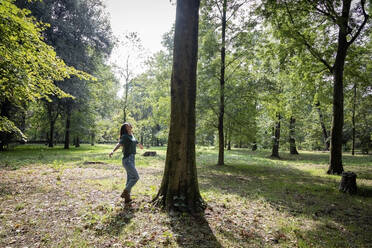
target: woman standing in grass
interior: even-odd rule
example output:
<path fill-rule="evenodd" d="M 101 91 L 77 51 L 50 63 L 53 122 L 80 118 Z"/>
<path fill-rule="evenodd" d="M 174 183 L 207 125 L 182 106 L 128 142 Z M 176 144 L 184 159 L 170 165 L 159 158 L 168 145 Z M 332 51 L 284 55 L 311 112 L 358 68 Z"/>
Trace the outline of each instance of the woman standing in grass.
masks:
<path fill-rule="evenodd" d="M 117 143 L 113 151 L 108 154 L 110 158 L 116 150 L 123 146 L 123 155 L 122 163 L 126 171 L 127 175 L 127 179 L 126 186 L 121 195 L 121 196 L 125 201 L 127 203 L 131 202 L 130 193 L 132 188 L 136 183 L 139 179 L 138 173 L 135 167 L 135 159 L 136 149 L 137 143 L 142 150 L 143 146 L 134 137 L 132 132 L 132 128 L 131 124 L 126 122 L 121 126 L 120 131 L 120 138 L 119 143 Z"/>

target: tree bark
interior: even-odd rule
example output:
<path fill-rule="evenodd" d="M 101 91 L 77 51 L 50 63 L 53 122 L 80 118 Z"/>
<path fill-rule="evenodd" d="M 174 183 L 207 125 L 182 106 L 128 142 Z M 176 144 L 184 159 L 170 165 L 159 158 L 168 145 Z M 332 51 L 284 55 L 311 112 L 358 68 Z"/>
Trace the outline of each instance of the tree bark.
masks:
<path fill-rule="evenodd" d="M 59 114 L 58 110 L 53 110 L 53 104 L 55 103 L 46 102 L 47 113 L 49 121 L 49 134 L 48 143 L 48 147 L 53 147 L 54 145 L 54 133 L 55 123 L 59 115 Z"/>
<path fill-rule="evenodd" d="M 80 141 L 79 136 L 76 136 L 75 145 L 75 147 L 80 147 Z"/>
<path fill-rule="evenodd" d="M 273 140 L 273 144 L 271 157 L 280 158 L 279 153 L 279 149 L 280 131 L 280 124 L 281 118 L 280 114 L 277 114 L 278 120 L 275 127 Z"/>
<path fill-rule="evenodd" d="M 344 67 L 347 51 L 349 45 L 347 41 L 348 29 L 348 24 L 351 4 L 351 0 L 344 0 L 342 8 L 342 15 L 338 19 L 339 32 L 338 35 L 338 45 L 336 57 L 333 69 L 334 84 L 333 91 L 333 113 L 331 134 L 330 157 L 330 164 L 327 173 L 330 174 L 340 174 L 344 171 L 342 163 L 342 142 L 344 115 L 344 104 L 343 81 L 343 77 Z"/>
<path fill-rule="evenodd" d="M 226 29 L 226 18 L 227 4 L 227 0 L 223 0 L 222 18 L 221 23 L 222 21 L 222 25 L 221 52 L 220 50 L 221 56 L 220 81 L 220 108 L 218 122 L 219 149 L 218 160 L 217 164 L 220 165 L 224 165 L 224 111 L 225 105 L 224 101 L 225 95 L 225 57 L 226 49 L 225 47 L 226 43 L 225 39 Z"/>
<path fill-rule="evenodd" d="M 10 119 L 11 103 L 11 102 L 6 99 L 2 102 L 0 102 L 0 116 L 6 117 L 6 118 Z M 12 133 L 6 132 L 0 132 L 0 151 L 4 151 L 8 145 L 12 137 Z"/>
<path fill-rule="evenodd" d="M 258 150 L 257 149 L 257 144 L 254 140 L 251 150 L 254 151 Z"/>
<path fill-rule="evenodd" d="M 351 194 L 355 194 L 357 192 L 357 188 L 356 179 L 357 175 L 353 172 L 343 172 L 342 175 L 341 181 L 339 186 L 339 190 L 342 192 Z"/>
<path fill-rule="evenodd" d="M 328 132 L 327 132 L 326 128 L 322 111 L 320 107 L 320 102 L 318 101 L 315 105 L 318 113 L 319 115 L 320 122 L 322 130 L 323 135 L 323 139 L 326 151 L 329 151 L 330 144 Z"/>
<path fill-rule="evenodd" d="M 54 121 L 50 121 L 50 129 L 48 141 L 48 147 L 53 147 L 54 145 L 54 131 L 55 123 Z"/>
<path fill-rule="evenodd" d="M 71 106 L 69 105 L 67 106 L 66 115 L 66 121 L 65 132 L 65 136 L 64 149 L 69 149 L 70 139 L 70 127 L 71 111 Z"/>
<path fill-rule="evenodd" d="M 95 132 L 92 132 L 91 135 L 91 146 L 94 146 L 95 142 Z"/>
<path fill-rule="evenodd" d="M 356 104 L 357 88 L 357 84 L 355 83 L 353 88 L 354 88 L 353 104 L 352 119 L 352 154 L 354 157 L 355 153 L 355 136 L 356 132 L 355 125 L 355 116 Z"/>
<path fill-rule="evenodd" d="M 196 88 L 196 76 L 198 40 L 198 18 L 199 0 L 177 0 L 176 21 L 175 27 L 174 44 L 173 63 L 171 83 L 171 118 L 165 167 L 161 186 L 157 195 L 154 199 L 154 203 L 164 208 L 168 211 L 174 211 L 189 212 L 193 213 L 202 212 L 205 206 L 199 191 L 195 158 L 195 110 Z"/>
<path fill-rule="evenodd" d="M 290 124 L 289 128 L 290 128 L 289 134 L 290 136 L 289 140 L 290 146 L 290 154 L 297 155 L 299 154 L 296 147 L 295 136 L 295 125 L 296 119 L 291 116 L 290 119 Z"/>

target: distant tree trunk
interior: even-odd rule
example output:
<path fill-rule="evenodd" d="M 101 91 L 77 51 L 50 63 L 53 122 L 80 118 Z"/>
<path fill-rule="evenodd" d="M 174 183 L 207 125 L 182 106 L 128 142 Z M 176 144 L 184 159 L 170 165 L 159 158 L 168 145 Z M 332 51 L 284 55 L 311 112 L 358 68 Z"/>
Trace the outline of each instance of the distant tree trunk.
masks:
<path fill-rule="evenodd" d="M 5 99 L 3 102 L 0 102 L 0 116 L 10 119 L 11 105 L 12 107 L 11 102 Z M 0 130 L 0 151 L 4 151 L 8 145 L 12 137 L 12 133 L 6 132 L 1 132 Z"/>
<path fill-rule="evenodd" d="M 355 82 L 353 89 L 354 88 L 353 106 L 352 117 L 352 154 L 354 157 L 355 153 L 355 130 L 356 132 L 355 125 L 355 117 L 356 103 L 357 89 L 357 85 Z"/>
<path fill-rule="evenodd" d="M 296 148 L 295 135 L 295 121 L 296 123 L 295 117 L 294 119 L 292 115 L 290 118 L 290 124 L 289 128 L 290 128 L 289 134 L 290 136 L 289 140 L 290 146 L 290 154 L 297 155 L 298 155 L 298 152 Z"/>
<path fill-rule="evenodd" d="M 125 123 L 127 118 L 125 117 L 127 116 L 126 109 L 126 105 L 123 109 L 123 122 Z"/>
<path fill-rule="evenodd" d="M 280 131 L 280 124 L 281 118 L 280 114 L 277 114 L 278 120 L 276 124 L 274 132 L 273 141 L 272 152 L 271 157 L 280 158 L 279 155 L 279 149 Z"/>
<path fill-rule="evenodd" d="M 229 150 L 230 152 L 231 148 L 231 124 L 229 121 L 229 126 L 227 130 L 226 131 L 227 148 L 227 150 Z"/>
<path fill-rule="evenodd" d="M 25 110 L 27 106 L 23 106 L 24 108 L 25 109 L 20 109 L 21 115 L 21 120 L 20 127 L 19 127 L 22 132 L 24 133 L 26 128 L 26 112 Z"/>
<path fill-rule="evenodd" d="M 57 111 L 53 109 L 54 103 L 48 102 L 46 102 L 47 114 L 49 121 L 49 132 L 48 147 L 53 147 L 54 143 L 54 130 L 56 121 L 59 115 L 60 114 L 58 110 Z"/>
<path fill-rule="evenodd" d="M 80 147 L 80 141 L 79 136 L 76 136 L 75 143 L 75 147 Z"/>
<path fill-rule="evenodd" d="M 252 151 L 256 151 L 257 149 L 257 145 L 256 141 L 254 141 L 251 149 Z"/>
<path fill-rule="evenodd" d="M 221 49 L 220 54 L 221 52 L 221 57 L 220 80 L 220 108 L 218 120 L 218 128 L 219 144 L 218 165 L 224 165 L 224 122 L 224 111 L 225 105 L 224 101 L 225 95 L 224 90 L 225 92 L 225 59 L 226 47 L 225 49 L 226 43 L 225 39 L 226 27 L 226 18 L 227 4 L 227 0 L 223 0 L 222 13 L 222 28 Z"/>
<path fill-rule="evenodd" d="M 54 131 L 55 123 L 54 121 L 50 121 L 50 131 L 48 137 L 49 135 L 48 140 L 48 147 L 53 147 L 54 143 Z"/>
<path fill-rule="evenodd" d="M 91 135 L 91 146 L 94 146 L 95 142 L 95 132 L 92 132 Z"/>
<path fill-rule="evenodd" d="M 64 149 L 69 149 L 70 139 L 70 127 L 71 111 L 71 106 L 69 105 L 67 106 L 66 115 L 66 121 L 65 132 L 65 136 Z"/>
<path fill-rule="evenodd" d="M 329 137 L 328 133 L 326 129 L 323 115 L 322 111 L 320 107 L 320 102 L 318 101 L 315 105 L 318 113 L 319 115 L 320 122 L 322 130 L 323 135 L 323 139 L 326 151 L 329 151 L 330 144 Z"/>
<path fill-rule="evenodd" d="M 169 211 L 194 212 L 202 212 L 204 208 L 204 204 L 199 191 L 195 158 L 195 115 L 196 81 L 197 53 L 198 45 L 198 18 L 199 0 L 177 0 L 176 21 L 175 28 L 174 43 L 173 64 L 171 82 L 171 116 L 170 127 L 165 167 L 161 186 L 157 195 L 153 201 Z"/>

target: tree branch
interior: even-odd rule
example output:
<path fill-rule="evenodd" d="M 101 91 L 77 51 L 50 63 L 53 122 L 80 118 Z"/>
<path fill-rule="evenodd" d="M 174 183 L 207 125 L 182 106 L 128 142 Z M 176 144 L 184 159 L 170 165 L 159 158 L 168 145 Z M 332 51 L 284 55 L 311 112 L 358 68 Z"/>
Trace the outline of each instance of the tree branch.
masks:
<path fill-rule="evenodd" d="M 222 12 L 220 7 L 218 3 L 218 0 L 215 0 L 215 3 L 218 8 L 220 15 L 221 16 L 222 16 Z M 221 19 L 223 18 L 218 18 Z"/>
<path fill-rule="evenodd" d="M 233 70 L 229 76 L 226 76 L 225 80 L 228 81 L 230 78 L 239 67 L 241 66 L 242 62 L 242 60 Z"/>
<path fill-rule="evenodd" d="M 234 9 L 232 13 L 226 20 L 227 23 L 232 17 L 233 17 L 240 7 L 241 7 L 248 2 L 246 1 L 248 0 L 246 0 L 241 3 L 236 5 L 236 7 L 234 7 Z"/>
<path fill-rule="evenodd" d="M 330 72 L 333 72 L 333 67 L 324 59 L 322 57 L 319 53 L 319 52 L 314 49 L 307 41 L 306 39 L 296 28 L 293 28 L 296 33 L 301 39 L 303 43 L 311 54 L 326 66 Z M 290 21 L 293 26 L 293 27 L 295 26 L 293 18 L 291 13 L 286 2 L 284 2 L 288 14 L 290 19 Z"/>
<path fill-rule="evenodd" d="M 319 12 L 325 16 L 330 18 L 335 24 L 336 22 L 336 17 L 330 13 L 333 12 L 333 14 L 335 14 L 333 10 L 332 12 L 331 10 L 327 4 L 326 2 L 325 7 L 327 10 L 328 11 L 321 9 L 321 8 L 317 6 L 317 2 L 315 1 L 307 0 L 307 2 L 313 6 L 315 10 Z"/>
<path fill-rule="evenodd" d="M 243 53 L 240 53 L 239 55 L 235 57 L 225 65 L 225 68 L 227 68 L 233 63 L 237 60 L 241 58 L 242 56 L 243 58 Z"/>
<path fill-rule="evenodd" d="M 365 8 L 365 0 L 362 0 L 360 1 L 361 5 L 364 18 L 364 21 L 363 22 L 359 27 L 357 31 L 354 36 L 353 36 L 349 42 L 347 42 L 347 46 L 349 46 L 354 42 L 361 32 L 362 28 L 363 29 L 369 18 L 369 15 L 366 13 Z"/>

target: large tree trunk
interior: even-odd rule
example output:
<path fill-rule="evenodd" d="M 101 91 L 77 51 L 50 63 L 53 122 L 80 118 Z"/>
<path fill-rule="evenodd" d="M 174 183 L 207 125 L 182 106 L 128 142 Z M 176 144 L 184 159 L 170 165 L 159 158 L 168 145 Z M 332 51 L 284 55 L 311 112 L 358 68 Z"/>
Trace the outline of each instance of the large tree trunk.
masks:
<path fill-rule="evenodd" d="M 356 103 L 357 89 L 357 85 L 355 82 L 354 86 L 354 90 L 353 103 L 352 120 L 352 154 L 354 157 L 355 153 L 355 136 L 356 132 L 355 125 L 355 117 Z"/>
<path fill-rule="evenodd" d="M 165 168 L 161 186 L 157 195 L 153 201 L 164 208 L 169 211 L 196 212 L 202 212 L 204 208 L 204 204 L 199 191 L 195 158 L 195 110 L 196 88 L 196 73 L 198 41 L 198 18 L 199 0 L 177 0 L 176 20 L 174 40 L 174 46 L 173 65 L 171 83 L 171 118 Z"/>
<path fill-rule="evenodd" d="M 323 139 L 326 151 L 329 151 L 330 144 L 328 132 L 327 132 L 326 128 L 322 111 L 320 107 L 320 102 L 318 101 L 315 105 L 318 113 L 323 135 Z"/>
<path fill-rule="evenodd" d="M 340 174 L 343 172 L 342 157 L 342 142 L 344 115 L 344 105 L 343 82 L 343 76 L 345 60 L 347 54 L 347 50 L 349 45 L 347 41 L 349 16 L 351 1 L 347 0 L 343 0 L 342 15 L 339 19 L 338 47 L 335 62 L 333 68 L 334 83 L 333 92 L 333 113 L 331 135 L 330 158 L 330 164 L 327 173 L 330 174 Z"/>
<path fill-rule="evenodd" d="M 224 165 L 224 122 L 224 111 L 225 105 L 224 101 L 225 95 L 224 91 L 225 89 L 225 54 L 226 50 L 225 46 L 226 42 L 225 43 L 226 22 L 227 0 L 223 0 L 222 21 L 222 31 L 221 52 L 221 58 L 220 79 L 220 108 L 218 122 L 219 149 L 218 160 L 217 164 L 220 165 Z"/>
<path fill-rule="evenodd" d="M 271 157 L 280 158 L 279 155 L 279 149 L 280 131 L 280 124 L 281 118 L 280 114 L 277 115 L 278 119 L 278 120 L 276 124 L 274 132 L 273 141 L 272 152 Z"/>
<path fill-rule="evenodd" d="M 290 118 L 290 124 L 289 128 L 290 128 L 289 134 L 290 136 L 289 140 L 290 146 L 290 154 L 297 155 L 298 155 L 298 152 L 296 147 L 295 136 L 295 121 L 296 123 L 295 117 L 294 119 L 292 115 Z"/>
<path fill-rule="evenodd" d="M 70 127 L 71 111 L 71 107 L 69 106 L 67 106 L 66 115 L 66 121 L 65 132 L 65 136 L 64 149 L 69 149 L 70 139 Z"/>

